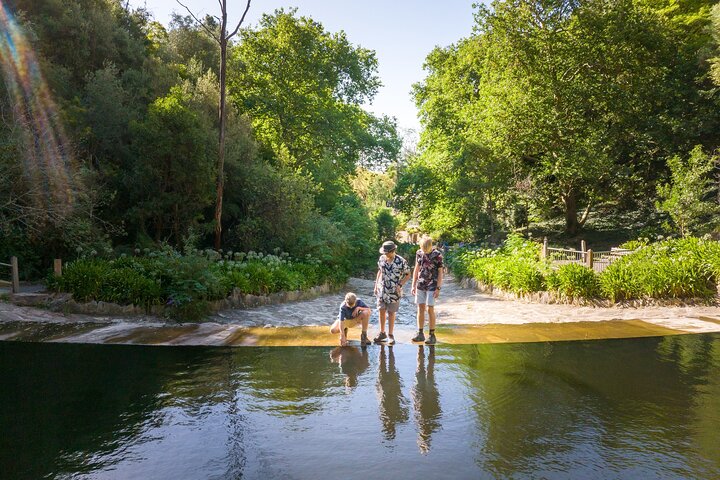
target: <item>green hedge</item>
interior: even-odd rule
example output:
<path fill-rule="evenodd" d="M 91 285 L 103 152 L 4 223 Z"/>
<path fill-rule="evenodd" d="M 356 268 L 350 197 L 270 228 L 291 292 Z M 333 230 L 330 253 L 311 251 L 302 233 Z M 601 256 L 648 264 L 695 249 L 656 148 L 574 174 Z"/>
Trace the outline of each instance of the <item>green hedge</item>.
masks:
<path fill-rule="evenodd" d="M 548 270 L 548 266 L 540 258 L 540 245 L 511 234 L 501 248 L 495 249 L 485 246 L 474 248 L 454 248 L 448 256 L 448 264 L 459 276 L 472 277 L 485 284 L 521 294 L 539 291 L 544 288 L 544 277 Z"/>
<path fill-rule="evenodd" d="M 519 294 L 543 290 L 553 291 L 572 298 L 605 298 L 614 302 L 624 300 L 648 298 L 664 299 L 669 298 L 712 298 L 717 292 L 717 286 L 720 279 L 720 243 L 714 240 L 694 238 L 670 239 L 651 244 L 636 241 L 637 250 L 616 261 L 599 274 L 579 264 L 565 264 L 554 270 L 549 263 L 540 259 L 540 245 L 512 235 L 501 248 L 454 248 L 448 262 L 453 271 L 460 276 L 474 278 L 487 285 L 494 286 Z"/>
<path fill-rule="evenodd" d="M 602 294 L 613 301 L 642 298 L 708 298 L 717 294 L 717 285 L 720 278 L 720 243 L 707 239 L 689 238 L 667 240 L 642 247 L 612 264 L 599 275 Z"/>
<path fill-rule="evenodd" d="M 172 250 L 150 252 L 147 256 L 123 257 L 111 260 L 93 258 L 76 260 L 67 264 L 61 277 L 51 276 L 48 280 L 48 285 L 51 290 L 71 293 L 77 301 L 106 301 L 125 305 L 132 304 L 148 308 L 153 305 L 165 305 L 168 316 L 183 319 L 198 319 L 208 313 L 210 301 L 226 298 L 236 288 L 245 293 L 262 295 L 282 291 L 302 290 L 324 283 L 340 284 L 345 282 L 348 276 L 345 271 L 308 258 L 303 261 L 290 259 L 287 254 L 273 255 L 252 252 L 246 253 L 229 253 L 223 256 L 212 251 L 198 252 L 182 255 Z"/>
<path fill-rule="evenodd" d="M 555 271 L 551 272 L 546 278 L 547 289 L 561 294 L 567 297 L 576 298 L 595 298 L 599 296 L 600 292 L 600 284 L 598 276 L 594 271 L 584 265 L 574 264 L 566 264 L 561 266 Z"/>

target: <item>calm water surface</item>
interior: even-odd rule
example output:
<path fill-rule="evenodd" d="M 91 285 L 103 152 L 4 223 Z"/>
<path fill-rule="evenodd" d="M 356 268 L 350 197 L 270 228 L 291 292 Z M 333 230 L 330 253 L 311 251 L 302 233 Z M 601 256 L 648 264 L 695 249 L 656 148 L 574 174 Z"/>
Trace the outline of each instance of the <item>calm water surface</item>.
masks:
<path fill-rule="evenodd" d="M 229 478 L 378 478 L 386 475 L 401 478 L 720 478 L 720 334 L 641 339 L 554 343 L 420 347 L 409 345 L 360 348 L 188 348 L 22 343 L 0 343 L 0 478 L 224 479 Z"/>

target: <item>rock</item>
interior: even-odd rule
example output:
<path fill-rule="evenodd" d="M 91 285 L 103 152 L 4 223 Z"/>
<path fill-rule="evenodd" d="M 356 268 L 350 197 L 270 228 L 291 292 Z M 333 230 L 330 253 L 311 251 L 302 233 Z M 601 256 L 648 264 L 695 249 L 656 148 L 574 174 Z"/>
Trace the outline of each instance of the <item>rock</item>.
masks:
<path fill-rule="evenodd" d="M 52 294 L 28 292 L 24 293 L 18 293 L 10 294 L 10 301 L 14 304 L 19 306 L 40 307 L 44 307 L 48 306 L 52 299 Z"/>

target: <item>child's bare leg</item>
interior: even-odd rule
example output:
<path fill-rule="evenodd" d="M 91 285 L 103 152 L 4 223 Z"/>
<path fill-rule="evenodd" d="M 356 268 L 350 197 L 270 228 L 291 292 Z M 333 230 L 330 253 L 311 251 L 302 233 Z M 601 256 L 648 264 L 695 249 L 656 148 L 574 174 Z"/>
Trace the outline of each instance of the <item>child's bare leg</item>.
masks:
<path fill-rule="evenodd" d="M 370 311 L 364 311 L 361 315 L 360 317 L 362 326 L 362 331 L 363 333 L 367 333 L 368 327 L 369 325 Z"/>
<path fill-rule="evenodd" d="M 394 333 L 394 325 L 396 316 L 396 312 L 388 312 L 389 322 L 388 331 L 388 335 L 393 335 Z"/>
<path fill-rule="evenodd" d="M 417 324 L 418 330 L 422 331 L 424 327 L 425 321 L 425 309 L 426 305 L 420 302 L 417 306 Z M 428 312 L 432 311 L 432 307 L 428 307 Z M 434 312 L 432 315 L 434 316 Z"/>
<path fill-rule="evenodd" d="M 436 317 L 434 309 L 434 306 L 428 306 L 427 309 L 428 309 L 429 325 L 429 329 L 431 330 L 435 330 L 436 321 Z M 419 327 L 422 328 L 422 326 Z"/>
<path fill-rule="evenodd" d="M 379 313 L 380 333 L 385 332 L 386 314 L 386 308 L 382 308 L 380 310 L 379 308 Z"/>
<path fill-rule="evenodd" d="M 341 322 L 340 320 L 336 320 L 332 325 L 330 328 L 330 333 L 335 334 L 341 333 L 340 332 L 340 328 Z"/>

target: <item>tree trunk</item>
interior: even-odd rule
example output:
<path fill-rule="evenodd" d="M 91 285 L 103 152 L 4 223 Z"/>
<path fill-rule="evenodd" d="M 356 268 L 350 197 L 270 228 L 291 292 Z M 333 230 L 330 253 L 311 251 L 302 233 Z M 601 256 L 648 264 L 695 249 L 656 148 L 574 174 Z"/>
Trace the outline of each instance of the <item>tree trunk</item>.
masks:
<path fill-rule="evenodd" d="M 580 225 L 578 221 L 577 208 L 577 196 L 576 191 L 572 190 L 563 196 L 563 202 L 565 207 L 566 233 L 572 235 L 576 234 L 579 230 Z"/>
<path fill-rule="evenodd" d="M 487 203 L 487 207 L 486 211 L 489 219 L 490 227 L 490 241 L 494 243 L 495 237 L 495 227 L 494 223 L 495 223 L 494 219 L 495 215 L 494 208 L 494 203 L 492 199 L 493 198 L 489 198 Z"/>
<path fill-rule="evenodd" d="M 222 214 L 224 183 L 225 132 L 226 126 L 226 68 L 227 46 L 228 41 L 227 36 L 227 15 L 226 0 L 222 0 L 222 11 L 220 43 L 220 53 L 221 53 L 219 78 L 220 88 L 219 123 L 219 145 L 217 171 L 216 193 L 215 226 L 215 249 L 219 250 L 221 246 L 222 232 Z"/>
<path fill-rule="evenodd" d="M 219 44 L 221 56 L 220 61 L 219 86 L 220 93 L 219 112 L 219 143 L 217 169 L 216 194 L 216 205 L 214 218 L 215 226 L 215 249 L 219 250 L 221 246 L 222 234 L 222 215 L 224 184 L 224 168 L 226 125 L 226 67 L 228 43 L 233 36 L 237 34 L 247 14 L 250 7 L 251 0 L 247 0 L 246 8 L 234 31 L 228 35 L 227 28 L 227 0 L 219 0 L 221 9 L 220 28 L 220 35 L 216 35 L 185 5 L 180 1 L 176 1 L 185 8 L 198 25 L 204 29 Z"/>

